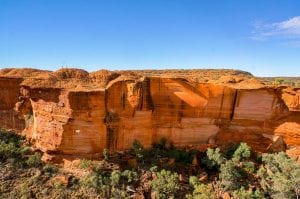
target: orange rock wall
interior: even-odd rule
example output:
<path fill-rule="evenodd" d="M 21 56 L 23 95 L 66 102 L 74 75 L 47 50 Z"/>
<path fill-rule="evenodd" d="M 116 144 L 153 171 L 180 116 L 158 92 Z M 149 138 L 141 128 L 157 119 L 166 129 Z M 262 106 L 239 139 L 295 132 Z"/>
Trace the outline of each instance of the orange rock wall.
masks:
<path fill-rule="evenodd" d="M 105 91 L 94 91 L 92 92 L 69 92 L 68 95 L 69 110 L 71 111 L 70 117 L 69 117 L 67 122 L 63 126 L 63 131 L 61 143 L 59 147 L 59 150 L 66 154 L 95 153 L 102 151 L 106 146 L 106 127 L 104 123 L 103 119 L 106 113 L 105 108 Z"/>
<path fill-rule="evenodd" d="M 19 96 L 20 98 L 20 87 L 19 85 L 21 81 L 21 79 L 15 78 L 6 78 L 0 77 L 0 127 L 10 129 L 15 129 L 16 131 L 20 131 L 24 129 L 25 127 L 25 122 L 23 116 L 19 116 L 18 113 L 15 108 L 15 105 L 20 101 Z"/>
<path fill-rule="evenodd" d="M 181 146 L 192 144 L 207 143 L 209 138 L 213 137 L 219 132 L 218 121 L 221 120 L 230 120 L 230 116 L 235 90 L 227 87 L 207 84 L 201 84 L 193 86 L 181 79 L 164 79 L 156 78 L 151 80 L 151 94 L 154 106 L 153 116 L 154 140 L 152 141 L 157 141 L 163 137 L 168 138 L 174 145 Z"/>
<path fill-rule="evenodd" d="M 176 146 L 182 146 L 206 144 L 223 144 L 242 141 L 246 142 L 256 149 L 263 151 L 272 143 L 272 136 L 281 134 L 288 145 L 300 145 L 300 125 L 299 90 L 290 90 L 283 88 L 275 88 L 243 89 L 228 85 L 222 85 L 206 83 L 193 84 L 181 78 L 152 78 L 114 80 L 103 90 L 72 91 L 67 89 L 51 88 L 33 88 L 20 86 L 20 79 L 0 78 L 0 123 L 1 127 L 23 130 L 36 147 L 49 153 L 80 154 L 100 153 L 105 148 L 112 150 L 122 150 L 130 148 L 135 139 L 139 140 L 145 147 L 150 147 L 152 143 L 157 142 L 162 138 L 166 138 Z"/>

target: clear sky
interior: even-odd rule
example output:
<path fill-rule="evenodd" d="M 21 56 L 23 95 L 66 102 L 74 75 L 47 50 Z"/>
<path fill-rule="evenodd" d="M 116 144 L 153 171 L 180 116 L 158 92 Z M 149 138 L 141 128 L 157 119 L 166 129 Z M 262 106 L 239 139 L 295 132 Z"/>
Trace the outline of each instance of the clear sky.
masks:
<path fill-rule="evenodd" d="M 91 71 L 103 68 L 114 70 L 125 69 L 212 68 L 231 68 L 245 70 L 261 76 L 276 76 L 280 75 L 293 76 L 300 76 L 300 0 L 161 0 L 0 0 L 0 68 L 9 67 L 31 67 L 51 70 L 55 70 L 62 67 L 76 67 Z"/>

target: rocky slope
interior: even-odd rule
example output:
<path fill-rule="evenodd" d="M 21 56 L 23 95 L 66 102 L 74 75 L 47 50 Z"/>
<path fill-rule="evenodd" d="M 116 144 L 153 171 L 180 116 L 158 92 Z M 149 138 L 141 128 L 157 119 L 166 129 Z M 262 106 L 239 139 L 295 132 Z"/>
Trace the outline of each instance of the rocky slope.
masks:
<path fill-rule="evenodd" d="M 300 88 L 281 86 L 273 86 L 265 85 L 260 81 L 247 72 L 230 70 L 180 70 L 158 71 L 110 71 L 102 70 L 91 73 L 78 69 L 62 69 L 54 72 L 31 69 L 1 69 L 0 74 L 0 126 L 25 133 L 27 138 L 33 142 L 35 147 L 47 153 L 70 154 L 88 154 L 99 153 L 105 148 L 112 150 L 121 150 L 128 149 L 136 138 L 146 147 L 150 147 L 152 143 L 165 137 L 176 146 L 189 146 L 198 147 L 215 144 L 220 145 L 242 141 L 246 142 L 255 149 L 261 151 L 269 151 L 284 150 L 285 143 L 289 146 L 300 146 Z"/>

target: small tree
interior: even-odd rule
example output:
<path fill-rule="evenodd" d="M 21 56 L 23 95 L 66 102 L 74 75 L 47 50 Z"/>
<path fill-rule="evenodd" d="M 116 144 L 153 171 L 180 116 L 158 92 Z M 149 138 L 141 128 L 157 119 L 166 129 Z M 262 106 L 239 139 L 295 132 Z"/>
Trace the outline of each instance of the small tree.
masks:
<path fill-rule="evenodd" d="M 151 186 L 153 190 L 154 190 L 157 198 L 160 199 L 174 198 L 175 195 L 179 189 L 178 179 L 179 177 L 177 173 L 172 173 L 171 171 L 165 170 L 161 170 L 161 171 L 156 173 L 156 178 L 151 182 Z"/>
<path fill-rule="evenodd" d="M 193 195 L 187 195 L 187 199 L 217 199 L 218 197 L 217 198 L 216 194 L 213 189 L 212 185 L 198 184 L 200 185 L 195 186 L 194 190 L 192 194 Z"/>
<path fill-rule="evenodd" d="M 199 178 L 195 176 L 190 176 L 189 179 L 189 184 L 194 188 L 200 184 Z"/>
<path fill-rule="evenodd" d="M 233 160 L 238 162 L 239 161 L 243 160 L 241 159 L 249 158 L 251 155 L 251 148 L 245 143 L 240 143 L 240 144 L 236 150 L 235 151 L 233 155 Z"/>
<path fill-rule="evenodd" d="M 250 161 L 243 162 L 243 166 L 242 164 L 244 171 L 247 171 L 245 172 L 249 173 L 253 174 L 255 171 L 255 163 L 254 163 Z"/>
<path fill-rule="evenodd" d="M 240 180 L 242 177 L 237 166 L 233 161 L 230 160 L 221 165 L 219 174 L 220 184 L 221 188 L 225 191 L 231 191 L 239 189 L 241 187 Z"/>
<path fill-rule="evenodd" d="M 284 79 L 282 78 L 277 78 L 274 80 L 274 84 L 277 85 L 281 85 L 284 81 Z"/>
<path fill-rule="evenodd" d="M 143 159 L 145 155 L 145 150 L 141 143 L 137 140 L 134 140 L 132 146 L 131 151 L 130 149 L 131 153 L 133 153 L 135 155 L 138 160 L 143 160 Z"/>
<path fill-rule="evenodd" d="M 37 152 L 35 152 L 34 155 L 30 155 L 26 161 L 26 164 L 31 167 L 38 167 L 42 165 L 41 154 Z"/>
<path fill-rule="evenodd" d="M 87 169 L 93 165 L 93 162 L 90 160 L 85 159 L 81 159 L 78 165 L 78 168 L 83 169 Z"/>
<path fill-rule="evenodd" d="M 108 161 L 109 158 L 109 154 L 108 149 L 104 148 L 103 151 L 103 156 L 105 161 Z"/>
<path fill-rule="evenodd" d="M 214 149 L 208 148 L 206 152 L 207 157 L 203 159 L 202 163 L 203 162 L 208 168 L 218 167 L 217 168 L 226 161 L 226 160 L 223 155 L 220 151 L 220 149 L 218 148 Z"/>
<path fill-rule="evenodd" d="M 257 173 L 260 178 L 260 184 L 263 189 L 266 193 L 270 193 L 272 197 L 277 198 L 294 198 L 299 197 L 300 185 L 300 165 L 296 163 L 296 161 L 288 157 L 284 152 L 281 152 L 276 154 L 264 154 L 262 158 L 263 164 L 260 168 Z"/>
<path fill-rule="evenodd" d="M 265 198 L 263 193 L 259 190 L 254 191 L 250 190 L 247 190 L 243 187 L 239 188 L 241 189 L 235 191 L 232 193 L 233 197 L 233 199 L 263 199 Z"/>

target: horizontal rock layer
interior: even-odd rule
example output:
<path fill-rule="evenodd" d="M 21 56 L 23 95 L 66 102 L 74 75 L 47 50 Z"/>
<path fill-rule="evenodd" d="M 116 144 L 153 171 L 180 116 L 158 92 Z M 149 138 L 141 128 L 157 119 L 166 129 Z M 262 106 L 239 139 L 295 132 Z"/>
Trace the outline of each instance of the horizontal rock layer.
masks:
<path fill-rule="evenodd" d="M 165 138 L 176 146 L 199 146 L 203 144 L 214 144 L 221 145 L 236 142 L 244 141 L 257 150 L 266 151 L 278 136 L 282 136 L 284 141 L 289 145 L 300 145 L 300 89 L 283 87 L 274 87 L 260 86 L 252 89 L 248 87 L 240 87 L 233 84 L 201 83 L 190 82 L 183 78 L 153 77 L 131 78 L 117 78 L 109 82 L 105 88 L 73 90 L 69 88 L 41 87 L 22 84 L 22 79 L 18 77 L 12 78 L 0 77 L 0 127 L 14 129 L 25 134 L 32 142 L 36 148 L 49 153 L 78 154 L 100 153 L 105 147 L 111 150 L 124 150 L 130 148 L 134 140 L 138 140 L 146 147 L 150 147 L 154 142 L 158 142 L 161 138 Z"/>

